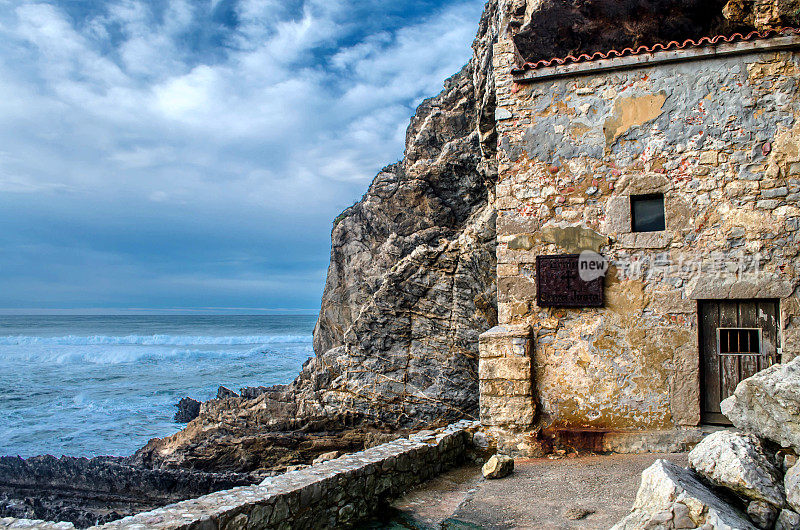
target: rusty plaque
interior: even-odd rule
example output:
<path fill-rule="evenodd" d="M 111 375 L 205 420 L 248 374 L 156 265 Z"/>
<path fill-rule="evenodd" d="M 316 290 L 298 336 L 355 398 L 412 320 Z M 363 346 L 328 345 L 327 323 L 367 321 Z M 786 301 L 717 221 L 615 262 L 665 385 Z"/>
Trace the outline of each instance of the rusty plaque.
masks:
<path fill-rule="evenodd" d="M 568 254 L 566 255 L 553 255 L 537 256 L 536 266 L 537 286 L 537 304 L 541 307 L 602 307 L 604 303 L 604 277 L 599 277 L 589 281 L 584 281 L 579 275 L 579 254 Z"/>

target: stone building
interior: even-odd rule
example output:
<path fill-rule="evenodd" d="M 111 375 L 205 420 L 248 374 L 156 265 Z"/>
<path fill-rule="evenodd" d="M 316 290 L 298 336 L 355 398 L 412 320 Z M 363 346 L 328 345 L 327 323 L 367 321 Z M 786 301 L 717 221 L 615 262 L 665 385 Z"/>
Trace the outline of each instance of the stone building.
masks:
<path fill-rule="evenodd" d="M 799 292 L 800 212 L 800 38 L 793 30 L 671 45 L 607 55 L 522 64 L 510 36 L 501 37 L 494 50 L 498 124 L 497 267 L 499 326 L 480 336 L 480 422 L 503 451 L 533 455 L 545 445 L 624 451 L 677 448 L 697 438 L 704 426 L 727 423 L 718 406 L 740 380 L 772 363 L 789 360 L 800 352 Z"/>

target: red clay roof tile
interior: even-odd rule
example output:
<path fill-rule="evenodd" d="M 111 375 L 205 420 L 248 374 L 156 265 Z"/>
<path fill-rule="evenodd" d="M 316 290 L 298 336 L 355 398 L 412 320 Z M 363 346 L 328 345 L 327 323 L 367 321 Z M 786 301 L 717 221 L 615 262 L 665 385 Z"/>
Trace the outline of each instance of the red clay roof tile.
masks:
<path fill-rule="evenodd" d="M 708 46 L 715 46 L 721 44 L 770 38 L 789 34 L 800 35 L 800 28 L 781 28 L 779 29 L 769 29 L 762 31 L 754 31 L 747 34 L 735 33 L 729 36 L 719 35 L 712 37 L 703 37 L 698 40 L 688 39 L 681 43 L 677 41 L 671 41 L 665 44 L 657 43 L 652 46 L 641 46 L 634 48 L 627 47 L 620 51 L 613 49 L 605 53 L 601 52 L 596 52 L 590 55 L 584 53 L 577 56 L 571 55 L 561 58 L 556 57 L 548 60 L 541 60 L 534 62 L 527 62 L 511 70 L 513 74 L 519 74 L 527 70 L 531 70 L 574 63 L 588 62 L 598 60 L 666 51 Z"/>

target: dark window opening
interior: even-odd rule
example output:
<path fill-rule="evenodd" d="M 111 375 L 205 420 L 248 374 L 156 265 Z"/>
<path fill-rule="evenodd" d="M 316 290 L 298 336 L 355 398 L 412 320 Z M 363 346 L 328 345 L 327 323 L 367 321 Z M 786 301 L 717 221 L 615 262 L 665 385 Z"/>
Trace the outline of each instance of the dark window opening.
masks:
<path fill-rule="evenodd" d="M 761 328 L 718 328 L 718 350 L 720 355 L 759 355 L 761 352 Z"/>
<path fill-rule="evenodd" d="M 631 205 L 632 227 L 632 232 L 648 232 L 661 231 L 665 230 L 665 217 L 664 198 L 663 194 L 655 194 L 651 195 L 645 195 L 631 196 Z"/>

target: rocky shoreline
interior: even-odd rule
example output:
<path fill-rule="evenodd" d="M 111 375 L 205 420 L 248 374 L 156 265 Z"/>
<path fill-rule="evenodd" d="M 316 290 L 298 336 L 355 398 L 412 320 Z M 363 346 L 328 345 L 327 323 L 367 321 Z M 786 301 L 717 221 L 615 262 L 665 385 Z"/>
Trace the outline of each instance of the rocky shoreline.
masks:
<path fill-rule="evenodd" d="M 131 458 L 115 457 L 78 458 L 65 456 L 58 458 L 47 455 L 24 459 L 17 457 L 0 457 L 0 517 L 9 517 L 71 522 L 78 527 L 85 527 L 118 519 L 122 517 L 212 492 L 255 483 L 264 478 L 258 474 L 236 473 L 208 473 L 178 469 L 150 469 L 133 463 Z"/>
<path fill-rule="evenodd" d="M 163 441 L 156 438 L 131 456 L 83 458 L 45 455 L 28 458 L 0 456 L 0 517 L 70 522 L 80 529 L 104 523 L 210 493 L 259 483 L 266 478 L 309 466 L 322 456 L 360 451 L 395 439 L 410 432 L 402 429 L 362 428 L 363 418 L 341 415 L 337 417 L 275 422 L 267 426 L 252 425 L 247 427 L 249 435 L 242 435 L 243 426 L 231 434 L 221 425 L 219 429 L 208 429 L 208 417 L 212 414 L 225 415 L 248 407 L 260 407 L 266 397 L 274 398 L 287 389 L 287 384 L 271 387 L 242 388 L 238 393 L 221 386 L 216 398 L 203 403 L 185 397 L 178 405 L 177 417 L 185 417 L 190 425 L 172 437 L 179 439 L 182 432 L 193 433 L 196 428 L 207 429 L 203 437 L 190 436 L 199 443 L 185 447 L 180 460 L 161 457 L 156 451 Z M 202 410 L 206 421 L 195 421 Z M 182 406 L 190 402 L 190 411 Z"/>

